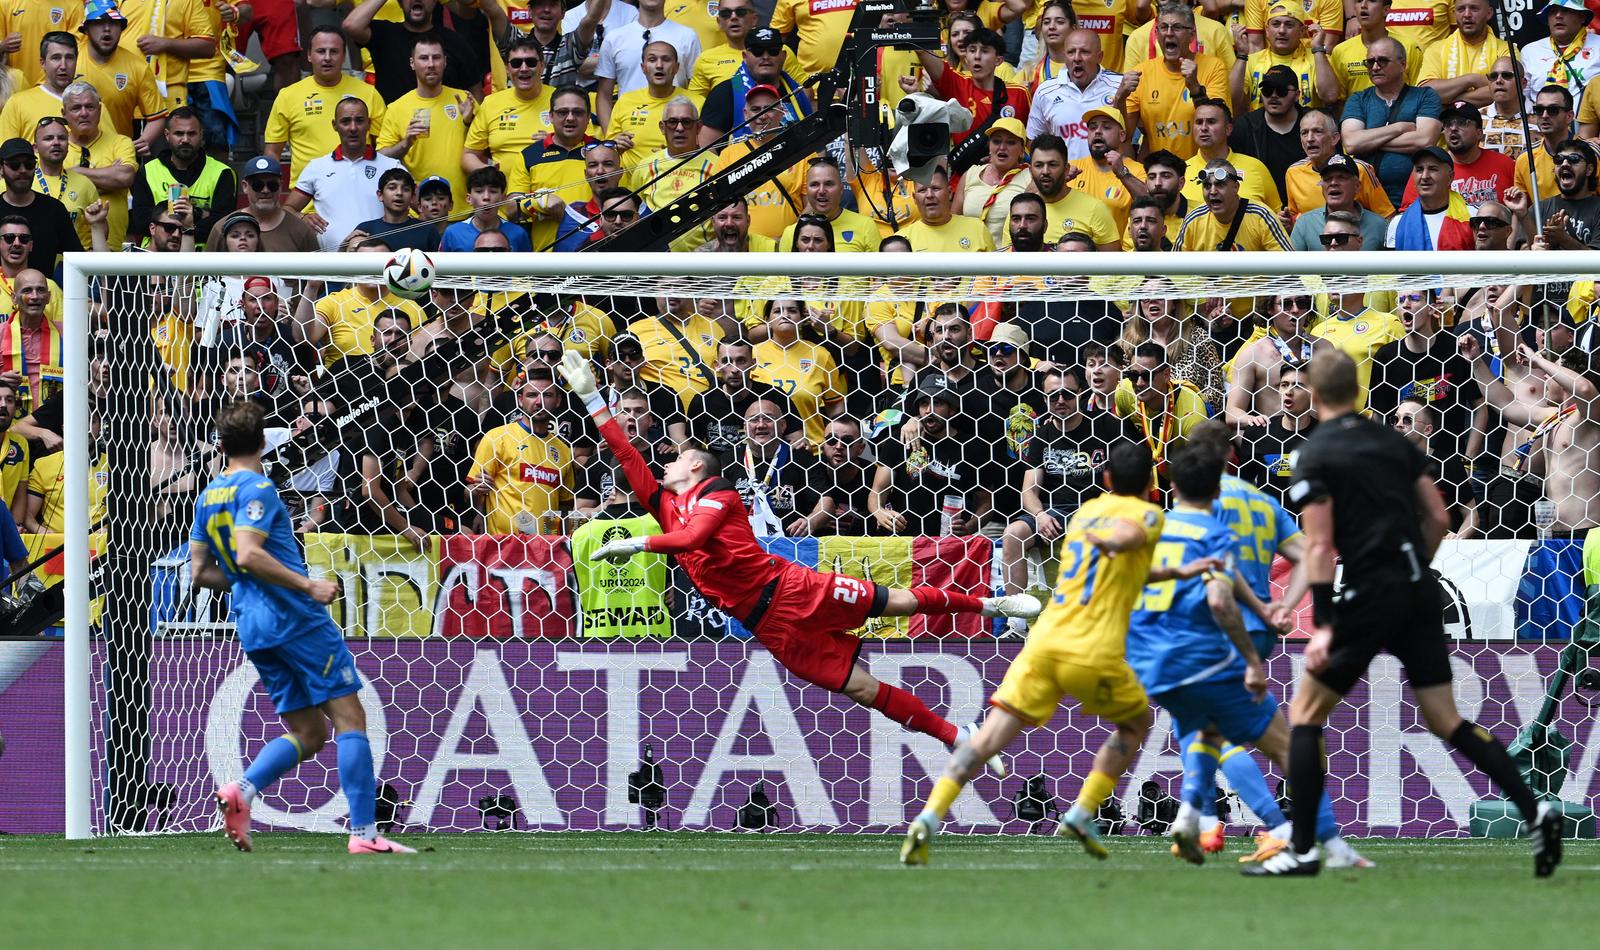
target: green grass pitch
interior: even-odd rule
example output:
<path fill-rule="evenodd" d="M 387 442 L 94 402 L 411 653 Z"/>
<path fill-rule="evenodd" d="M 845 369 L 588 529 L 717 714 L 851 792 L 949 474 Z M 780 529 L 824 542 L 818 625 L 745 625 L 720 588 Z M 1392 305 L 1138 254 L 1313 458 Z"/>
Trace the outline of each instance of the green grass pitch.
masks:
<path fill-rule="evenodd" d="M 1453 840 L 1356 842 L 1380 867 L 1287 882 L 1242 879 L 1235 860 L 1247 842 L 1230 838 L 1228 851 L 1197 869 L 1171 859 L 1164 838 L 1112 838 L 1113 858 L 1098 863 L 1063 838 L 946 836 L 936 839 L 932 867 L 907 869 L 897 864 L 898 837 L 640 832 L 636 833 L 411 835 L 401 839 L 425 851 L 407 858 L 347 856 L 342 836 L 258 833 L 255 854 L 238 854 L 218 834 L 77 841 L 35 837 L 0 837 L 0 894 L 4 901 L 5 947 L 230 947 L 853 947 L 1175 947 L 1505 948 L 1522 950 L 1592 946 L 1600 897 L 1600 842 L 1567 842 L 1566 862 L 1551 880 L 1534 880 L 1526 841 Z"/>

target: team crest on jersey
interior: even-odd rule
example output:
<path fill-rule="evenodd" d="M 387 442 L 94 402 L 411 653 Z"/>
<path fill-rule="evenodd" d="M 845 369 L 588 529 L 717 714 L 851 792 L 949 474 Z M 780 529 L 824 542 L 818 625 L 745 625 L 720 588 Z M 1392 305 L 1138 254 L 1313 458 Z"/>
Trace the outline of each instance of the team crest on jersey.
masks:
<path fill-rule="evenodd" d="M 959 238 L 959 246 L 964 250 L 970 249 L 971 243 L 970 239 L 965 237 Z"/>
<path fill-rule="evenodd" d="M 129 78 L 127 74 L 123 73 L 116 73 L 113 78 L 115 88 L 119 91 L 124 90 L 128 84 Z"/>
<path fill-rule="evenodd" d="M 323 113 L 324 105 L 324 100 L 319 96 L 315 96 L 305 100 L 303 104 L 303 110 L 306 115 L 311 116 L 318 116 Z"/>
<path fill-rule="evenodd" d="M 715 19 L 718 14 L 720 6 L 719 0 L 708 0 L 705 7 L 707 12 L 708 17 Z"/>
<path fill-rule="evenodd" d="M 1016 110 L 1009 104 L 1002 107 L 1000 112 L 1001 118 L 1010 118 L 1016 116 Z"/>
<path fill-rule="evenodd" d="M 108 483 L 108 472 L 101 470 L 96 472 L 94 476 L 97 487 L 104 489 Z"/>
<path fill-rule="evenodd" d="M 1154 511 L 1147 511 L 1144 516 L 1144 521 L 1147 526 L 1152 528 L 1157 525 L 1159 517 L 1158 513 Z"/>
<path fill-rule="evenodd" d="M 447 119 L 454 120 L 458 118 L 459 112 L 458 107 L 453 103 L 449 103 L 442 108 Z"/>
<path fill-rule="evenodd" d="M 853 240 L 853 229 L 841 232 L 842 239 L 847 243 Z"/>
<path fill-rule="evenodd" d="M 365 175 L 369 180 L 374 179 L 377 175 L 377 170 L 376 166 L 370 165 L 364 168 Z"/>
<path fill-rule="evenodd" d="M 1353 329 L 1356 334 L 1363 334 L 1367 331 L 1369 324 L 1363 320 L 1355 324 Z"/>
<path fill-rule="evenodd" d="M 14 465 L 21 462 L 21 449 L 18 443 L 10 441 L 4 462 L 5 465 Z"/>
<path fill-rule="evenodd" d="M 801 359 L 799 362 L 799 369 L 802 374 L 809 373 L 815 364 L 815 361 L 811 359 Z"/>
<path fill-rule="evenodd" d="M 252 521 L 258 521 L 264 517 L 265 511 L 263 503 L 258 499 L 250 501 L 246 506 L 245 514 L 248 519 Z"/>
<path fill-rule="evenodd" d="M 707 333 L 702 333 L 700 336 L 702 342 L 708 346 L 714 345 L 714 340 L 711 334 Z"/>
<path fill-rule="evenodd" d="M 548 457 L 551 462 L 559 464 L 561 460 L 559 448 L 552 445 L 547 447 L 547 451 Z"/>
<path fill-rule="evenodd" d="M 573 344 L 582 344 L 586 342 L 586 334 L 580 328 L 573 327 L 568 335 L 568 341 Z"/>
<path fill-rule="evenodd" d="M 64 17 L 64 8 L 58 7 L 51 7 L 49 14 L 50 21 L 52 25 L 60 25 Z"/>

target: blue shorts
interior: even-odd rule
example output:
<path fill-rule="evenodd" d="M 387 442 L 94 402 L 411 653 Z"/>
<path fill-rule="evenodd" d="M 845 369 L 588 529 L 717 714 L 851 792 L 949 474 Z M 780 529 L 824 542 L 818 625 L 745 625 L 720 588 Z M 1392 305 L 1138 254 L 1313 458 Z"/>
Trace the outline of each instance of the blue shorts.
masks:
<path fill-rule="evenodd" d="M 1252 743 L 1266 731 L 1278 707 L 1278 700 L 1269 692 L 1264 700 L 1258 702 L 1244 686 L 1242 679 L 1227 679 L 1191 684 L 1151 696 L 1152 700 L 1173 715 L 1175 735 L 1182 736 L 1212 726 L 1228 740 L 1237 744 Z"/>
<path fill-rule="evenodd" d="M 273 647 L 247 653 L 280 716 L 298 710 L 317 706 L 329 700 L 357 692 L 362 685 L 353 657 L 337 628 L 330 622 L 325 627 L 306 633 Z"/>

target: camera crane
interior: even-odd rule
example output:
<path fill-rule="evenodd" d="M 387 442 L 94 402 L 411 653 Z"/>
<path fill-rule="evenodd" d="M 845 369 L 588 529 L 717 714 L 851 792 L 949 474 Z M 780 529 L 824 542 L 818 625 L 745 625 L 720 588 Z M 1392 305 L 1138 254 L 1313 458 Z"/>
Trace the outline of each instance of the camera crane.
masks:
<path fill-rule="evenodd" d="M 814 78 L 816 111 L 779 130 L 766 145 L 700 183 L 662 208 L 656 209 L 620 232 L 582 245 L 580 251 L 632 252 L 664 249 L 668 242 L 700 226 L 729 203 L 807 159 L 843 133 L 853 143 L 881 143 L 882 162 L 887 162 L 888 135 L 882 112 L 876 58 L 880 49 L 905 49 L 938 52 L 942 49 L 940 11 L 931 5 L 910 9 L 911 22 L 887 27 L 878 25 L 886 14 L 909 12 L 905 0 L 859 0 L 834 68 Z"/>

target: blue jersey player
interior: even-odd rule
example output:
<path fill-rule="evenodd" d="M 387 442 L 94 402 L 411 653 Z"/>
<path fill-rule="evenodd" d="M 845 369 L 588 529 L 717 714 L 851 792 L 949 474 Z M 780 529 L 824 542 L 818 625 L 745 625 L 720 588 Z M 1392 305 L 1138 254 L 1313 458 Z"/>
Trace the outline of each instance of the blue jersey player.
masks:
<path fill-rule="evenodd" d="M 1184 777 L 1179 815 L 1172 830 L 1176 853 L 1195 864 L 1204 863 L 1199 833 L 1202 805 L 1213 799 L 1221 739 L 1256 745 L 1281 767 L 1286 767 L 1289 735 L 1287 723 L 1269 689 L 1261 655 L 1246 630 L 1236 598 L 1232 569 L 1187 580 L 1173 580 L 1147 585 L 1130 620 L 1126 657 L 1154 702 L 1172 714 L 1175 730 L 1183 738 Z M 1200 558 L 1225 558 L 1230 566 L 1235 561 L 1235 533 L 1212 514 L 1223 467 L 1222 455 L 1210 443 L 1193 441 L 1170 462 L 1169 473 L 1177 502 L 1167 518 L 1152 564 L 1179 563 Z M 1326 823 L 1337 833 L 1326 797 L 1321 805 Z"/>
<path fill-rule="evenodd" d="M 264 443 L 262 410 L 252 402 L 225 405 L 215 420 L 219 441 L 228 464 L 200 494 L 190 544 L 193 582 L 217 591 L 232 591 L 238 637 L 289 732 L 267 744 L 239 781 L 222 786 L 214 796 L 227 836 L 240 851 L 251 851 L 250 808 L 255 796 L 300 762 L 315 755 L 325 745 L 328 719 L 335 726 L 340 784 L 350 805 L 350 854 L 415 852 L 378 836 L 375 818 L 375 775 L 363 709 L 356 694 L 362 686 L 353 658 L 325 607 L 338 592 L 335 582 L 310 579 L 287 511 L 263 470 L 260 456 Z"/>

